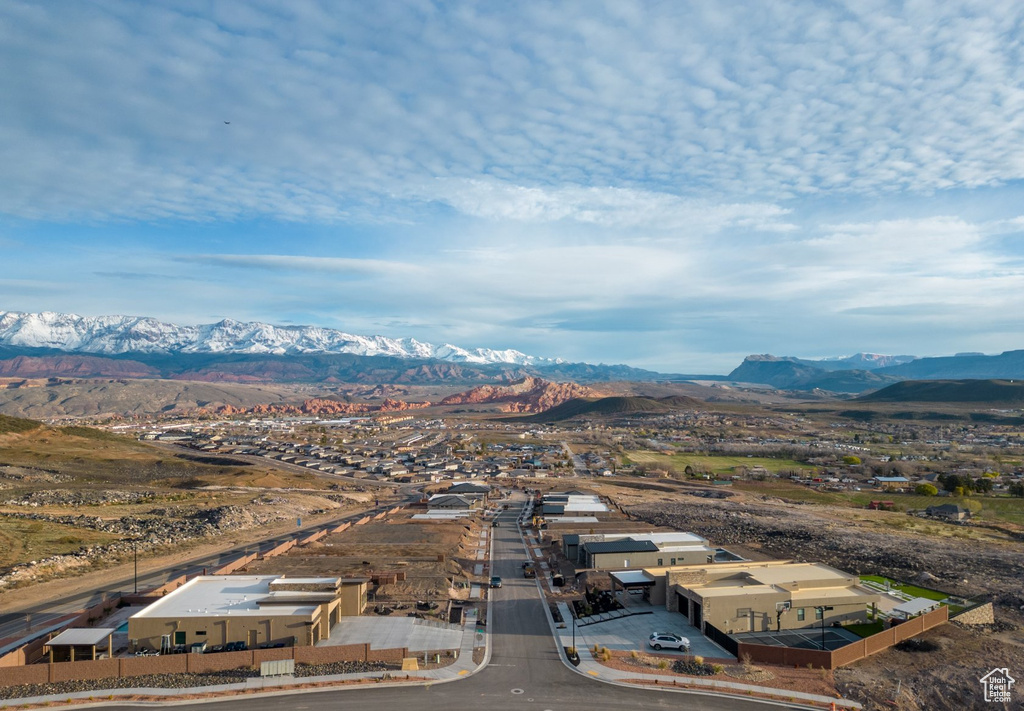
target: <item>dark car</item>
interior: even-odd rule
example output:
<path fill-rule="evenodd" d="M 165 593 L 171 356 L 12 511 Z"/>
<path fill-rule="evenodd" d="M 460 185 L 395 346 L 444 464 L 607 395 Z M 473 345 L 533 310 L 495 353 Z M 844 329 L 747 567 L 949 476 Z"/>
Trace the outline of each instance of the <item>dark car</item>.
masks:
<path fill-rule="evenodd" d="M 490 580 L 490 588 L 502 588 L 502 578 L 498 576 L 492 576 Z"/>

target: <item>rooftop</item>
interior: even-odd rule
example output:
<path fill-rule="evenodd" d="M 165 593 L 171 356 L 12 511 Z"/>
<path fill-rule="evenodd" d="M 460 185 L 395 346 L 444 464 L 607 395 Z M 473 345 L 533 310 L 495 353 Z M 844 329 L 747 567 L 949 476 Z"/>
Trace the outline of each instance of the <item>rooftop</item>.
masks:
<path fill-rule="evenodd" d="M 215 617 L 225 616 L 312 615 L 318 607 L 314 604 L 274 605 L 261 607 L 261 601 L 272 602 L 270 589 L 272 582 L 279 580 L 290 583 L 303 580 L 324 581 L 320 578 L 290 578 L 282 579 L 278 576 L 198 576 L 135 614 L 131 618 L 177 618 L 202 616 Z"/>

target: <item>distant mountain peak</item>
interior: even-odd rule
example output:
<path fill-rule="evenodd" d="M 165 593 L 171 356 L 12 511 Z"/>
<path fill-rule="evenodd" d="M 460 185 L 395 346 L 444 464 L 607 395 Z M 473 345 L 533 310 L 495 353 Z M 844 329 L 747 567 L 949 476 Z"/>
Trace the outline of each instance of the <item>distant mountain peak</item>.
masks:
<path fill-rule="evenodd" d="M 113 355 L 129 353 L 194 353 L 286 355 L 309 354 L 344 354 L 437 360 L 455 363 L 537 365 L 554 365 L 565 361 L 528 355 L 512 349 L 464 348 L 447 343 L 437 346 L 410 338 L 396 339 L 378 335 L 366 336 L 349 334 L 338 330 L 313 326 L 280 326 L 259 322 L 241 322 L 228 318 L 212 324 L 185 326 L 166 323 L 150 317 L 116 315 L 92 317 L 53 312 L 28 313 L 0 311 L 0 345 L 34 348 L 49 348 L 68 352 Z"/>

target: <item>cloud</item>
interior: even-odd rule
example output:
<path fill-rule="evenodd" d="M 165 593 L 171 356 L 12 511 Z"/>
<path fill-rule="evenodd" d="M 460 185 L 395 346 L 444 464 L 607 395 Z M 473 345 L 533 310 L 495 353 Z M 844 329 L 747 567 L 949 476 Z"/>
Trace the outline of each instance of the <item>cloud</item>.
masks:
<path fill-rule="evenodd" d="M 377 7 L 306 2 L 286 11 L 271 2 L 196 11 L 121 2 L 48 6 L 11 0 L 0 12 L 0 61 L 9 69 L 0 79 L 6 109 L 0 117 L 0 212 L 35 219 L 240 219 L 253 214 L 306 223 L 408 219 L 432 180 L 454 181 L 448 204 L 485 219 L 573 219 L 596 224 L 645 224 L 638 211 L 663 208 L 682 221 L 702 203 L 731 206 L 761 229 L 780 218 L 762 211 L 794 196 L 928 191 L 1009 184 L 1024 177 L 1024 65 L 1017 56 L 1024 8 L 1013 3 L 979 6 L 884 5 L 870 12 L 819 4 L 736 5 L 697 9 L 669 4 L 617 8 L 575 4 L 475 7 L 404 3 L 383 12 Z"/>
<path fill-rule="evenodd" d="M 241 268 L 251 268 L 274 271 L 309 272 L 320 272 L 334 274 L 364 275 L 399 274 L 406 276 L 421 271 L 416 265 L 399 262 L 374 259 L 362 259 L 331 257 L 319 257 L 284 255 L 195 254 L 171 257 L 175 261 L 192 264 Z"/>
<path fill-rule="evenodd" d="M 605 227 L 674 230 L 685 228 L 702 232 L 716 232 L 728 227 L 741 227 L 762 231 L 783 232 L 793 230 L 797 227 L 782 220 L 790 211 L 776 205 L 762 203 L 738 204 L 716 204 L 707 200 L 684 199 L 670 194 L 624 188 L 568 187 L 549 189 L 541 187 L 527 187 L 494 181 L 469 180 L 442 182 L 437 197 L 465 214 L 494 221 L 545 222 L 568 220 Z"/>

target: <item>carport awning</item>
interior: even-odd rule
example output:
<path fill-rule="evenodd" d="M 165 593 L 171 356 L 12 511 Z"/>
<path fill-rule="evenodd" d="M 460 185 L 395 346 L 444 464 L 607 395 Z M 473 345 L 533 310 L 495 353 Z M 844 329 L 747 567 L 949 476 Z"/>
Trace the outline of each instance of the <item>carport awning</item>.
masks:
<path fill-rule="evenodd" d="M 647 574 L 640 570 L 632 571 L 616 571 L 610 572 L 610 577 L 625 589 L 645 587 L 650 587 L 655 585 L 655 580 L 647 576 Z"/>
<path fill-rule="evenodd" d="M 919 614 L 937 607 L 940 603 L 932 599 L 918 597 L 899 605 L 894 608 L 894 612 L 901 613 L 909 617 L 910 616 Z"/>

